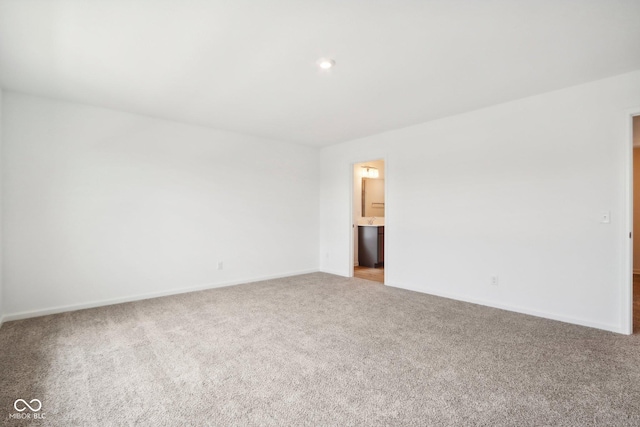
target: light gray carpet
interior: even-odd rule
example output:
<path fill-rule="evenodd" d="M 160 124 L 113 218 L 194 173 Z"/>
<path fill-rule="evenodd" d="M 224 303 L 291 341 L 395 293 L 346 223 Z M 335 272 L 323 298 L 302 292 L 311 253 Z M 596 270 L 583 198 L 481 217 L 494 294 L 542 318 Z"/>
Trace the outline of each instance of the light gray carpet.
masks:
<path fill-rule="evenodd" d="M 32 425 L 65 426 L 147 425 L 151 426 L 216 425 L 350 425 L 615 426 L 640 426 L 640 336 L 629 337 L 392 288 L 373 282 L 318 273 L 6 323 L 0 330 L 0 420 L 7 425 L 26 424 L 9 418 L 16 398 L 40 399 L 45 420 Z"/>

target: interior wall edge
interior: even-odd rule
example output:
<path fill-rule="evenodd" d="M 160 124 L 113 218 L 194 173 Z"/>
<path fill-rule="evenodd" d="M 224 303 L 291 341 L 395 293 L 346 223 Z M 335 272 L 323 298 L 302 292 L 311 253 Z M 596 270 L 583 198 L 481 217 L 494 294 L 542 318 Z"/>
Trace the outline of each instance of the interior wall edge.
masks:
<path fill-rule="evenodd" d="M 4 279 L 3 281 L 4 272 L 3 263 L 4 265 L 3 234 L 3 216 L 4 202 L 3 204 L 4 194 L 3 188 L 4 186 L 2 176 L 4 172 L 4 167 L 3 163 L 4 156 L 2 155 L 3 147 L 3 127 L 4 123 L 3 112 L 4 96 L 5 90 L 0 86 L 0 327 L 2 327 L 4 315 Z"/>

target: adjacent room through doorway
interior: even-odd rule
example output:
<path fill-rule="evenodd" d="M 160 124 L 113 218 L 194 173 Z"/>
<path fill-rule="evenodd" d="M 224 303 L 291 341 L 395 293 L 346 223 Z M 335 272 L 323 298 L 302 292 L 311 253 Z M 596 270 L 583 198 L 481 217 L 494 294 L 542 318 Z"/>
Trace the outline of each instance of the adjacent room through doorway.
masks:
<path fill-rule="evenodd" d="M 385 233 L 385 166 L 383 159 L 353 164 L 353 220 L 352 224 L 353 230 L 354 276 L 360 278 L 377 282 L 384 283 Z"/>
<path fill-rule="evenodd" d="M 633 141 L 633 239 L 633 258 L 632 262 L 633 274 L 633 287 L 632 291 L 633 295 L 632 313 L 633 319 L 633 333 L 636 334 L 640 333 L 640 115 L 633 117 L 632 137 Z"/>

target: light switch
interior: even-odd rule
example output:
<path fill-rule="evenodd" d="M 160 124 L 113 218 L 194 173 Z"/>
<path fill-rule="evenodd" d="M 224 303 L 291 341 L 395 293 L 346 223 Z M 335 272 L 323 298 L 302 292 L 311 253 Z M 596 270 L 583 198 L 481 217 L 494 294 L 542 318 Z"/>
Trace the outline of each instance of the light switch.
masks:
<path fill-rule="evenodd" d="M 607 224 L 611 222 L 611 218 L 610 211 L 606 211 L 608 212 L 604 212 L 601 214 L 601 218 L 600 222 L 602 223 L 606 223 Z"/>

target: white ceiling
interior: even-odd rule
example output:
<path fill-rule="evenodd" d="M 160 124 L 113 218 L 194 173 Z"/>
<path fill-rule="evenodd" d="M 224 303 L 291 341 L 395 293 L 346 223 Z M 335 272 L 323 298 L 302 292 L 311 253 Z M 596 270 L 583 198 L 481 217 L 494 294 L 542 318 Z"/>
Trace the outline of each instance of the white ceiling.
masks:
<path fill-rule="evenodd" d="M 640 69 L 640 0 L 274 0 L 91 0 L 0 0 L 0 83 L 4 89 L 64 99 L 286 141 L 319 146 L 341 142 L 567 86 Z M 315 63 L 320 56 L 336 59 L 336 68 L 321 73 Z"/>

